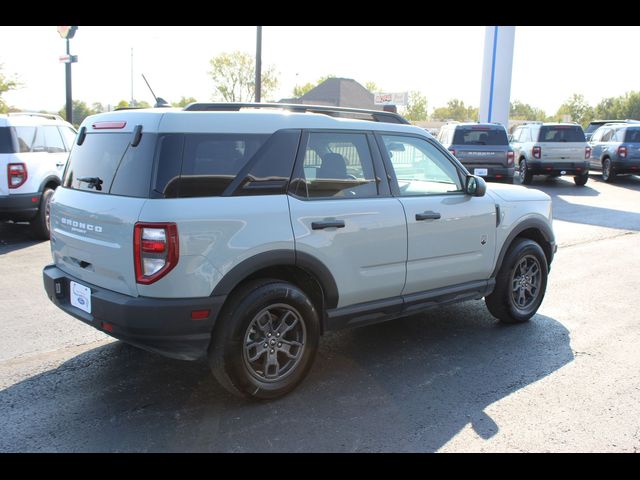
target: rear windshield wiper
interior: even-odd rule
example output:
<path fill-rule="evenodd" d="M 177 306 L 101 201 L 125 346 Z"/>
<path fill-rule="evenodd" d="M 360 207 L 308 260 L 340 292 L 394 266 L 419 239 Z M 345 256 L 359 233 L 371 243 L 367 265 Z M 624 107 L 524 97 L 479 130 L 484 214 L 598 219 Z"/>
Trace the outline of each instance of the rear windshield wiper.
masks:
<path fill-rule="evenodd" d="M 88 183 L 88 187 L 90 188 L 94 188 L 98 191 L 102 190 L 103 179 L 102 181 L 99 177 L 81 177 L 76 179 L 76 180 L 80 182 L 84 182 Z"/>

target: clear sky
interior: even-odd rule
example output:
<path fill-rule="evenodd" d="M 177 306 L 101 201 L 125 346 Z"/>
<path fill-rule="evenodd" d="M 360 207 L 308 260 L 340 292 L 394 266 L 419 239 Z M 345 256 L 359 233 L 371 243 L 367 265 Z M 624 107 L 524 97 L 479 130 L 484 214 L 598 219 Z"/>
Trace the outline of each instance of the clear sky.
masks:
<path fill-rule="evenodd" d="M 281 83 L 273 99 L 290 97 L 294 87 L 330 74 L 354 79 L 362 83 L 373 80 L 383 91 L 396 92 L 418 90 L 427 97 L 429 112 L 435 107 L 444 106 L 449 99 L 460 98 L 467 104 L 479 107 L 485 26 L 445 27 L 330 27 L 264 26 L 263 31 L 263 65 L 275 65 Z M 131 99 L 131 51 L 133 47 L 133 92 L 135 99 L 154 102 L 140 74 L 145 74 L 156 94 L 171 102 L 190 95 L 200 101 L 212 101 L 213 87 L 208 72 L 210 59 L 220 53 L 240 50 L 255 54 L 256 30 L 254 26 L 230 27 L 132 27 L 80 26 L 71 44 L 71 53 L 79 56 L 79 62 L 73 65 L 73 99 L 115 105 L 118 101 Z M 517 26 L 515 37 L 511 100 L 519 100 L 552 114 L 573 93 L 582 93 L 592 106 L 604 98 L 640 89 L 640 64 L 633 53 L 640 34 L 640 27 L 551 27 Z M 65 104 L 64 66 L 57 60 L 65 51 L 65 42 L 59 36 L 55 26 L 0 27 L 0 61 L 5 75 L 16 74 L 23 85 L 21 89 L 3 94 L 7 103 L 28 110 L 59 111 Z M 616 41 L 591 41 L 595 38 L 612 38 Z"/>

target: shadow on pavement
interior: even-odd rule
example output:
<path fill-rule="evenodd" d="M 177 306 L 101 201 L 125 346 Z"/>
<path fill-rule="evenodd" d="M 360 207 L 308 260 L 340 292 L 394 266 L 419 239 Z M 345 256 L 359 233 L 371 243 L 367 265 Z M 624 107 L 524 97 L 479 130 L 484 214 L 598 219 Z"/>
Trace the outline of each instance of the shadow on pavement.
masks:
<path fill-rule="evenodd" d="M 167 359 L 117 342 L 88 351 L 49 371 L 21 381 L 0 392 L 0 451 L 265 451 L 319 452 L 348 451 L 436 451 L 470 423 L 478 436 L 489 440 L 501 427 L 483 411 L 486 407 L 561 368 L 573 360 L 568 330 L 556 320 L 539 314 L 527 324 L 508 326 L 497 324 L 478 300 L 431 311 L 428 315 L 416 316 L 363 328 L 329 334 L 323 338 L 312 372 L 298 389 L 278 401 L 256 403 L 237 399 L 218 386 L 204 363 L 190 363 Z"/>
<path fill-rule="evenodd" d="M 2 221 L 0 221 L 0 255 L 31 246 L 42 242 L 44 240 L 39 240 L 35 239 L 31 230 L 29 223 L 17 223 Z"/>

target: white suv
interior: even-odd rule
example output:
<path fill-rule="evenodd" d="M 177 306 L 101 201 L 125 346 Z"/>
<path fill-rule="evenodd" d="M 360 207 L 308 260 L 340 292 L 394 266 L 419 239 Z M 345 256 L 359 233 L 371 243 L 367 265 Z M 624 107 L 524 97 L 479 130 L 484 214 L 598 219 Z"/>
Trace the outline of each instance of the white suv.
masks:
<path fill-rule="evenodd" d="M 61 176 L 76 135 L 74 127 L 56 115 L 33 113 L 12 113 L 0 116 L 0 220 L 30 221 L 35 234 L 38 238 L 49 239 L 49 225 L 48 221 L 49 203 L 54 191 L 61 184 Z"/>
<path fill-rule="evenodd" d="M 53 303 L 74 317 L 125 342 L 172 357 L 189 360 L 208 358 L 214 376 L 231 392 L 253 398 L 273 398 L 291 391 L 310 369 L 322 332 L 410 316 L 433 306 L 485 297 L 488 310 L 503 323 L 529 321 L 544 299 L 548 270 L 556 249 L 552 227 L 550 196 L 540 191 L 512 185 L 496 185 L 490 189 L 426 132 L 393 113 L 301 105 L 194 104 L 183 109 L 122 110 L 89 117 L 82 124 L 59 189 L 51 202 L 51 246 L 54 263 L 43 270 L 45 290 Z"/>

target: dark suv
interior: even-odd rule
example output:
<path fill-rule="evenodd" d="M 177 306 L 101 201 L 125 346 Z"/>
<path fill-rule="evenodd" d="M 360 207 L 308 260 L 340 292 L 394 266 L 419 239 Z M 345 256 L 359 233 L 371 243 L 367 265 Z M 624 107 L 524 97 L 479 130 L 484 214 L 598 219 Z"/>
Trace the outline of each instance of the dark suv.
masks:
<path fill-rule="evenodd" d="M 509 145 L 506 129 L 501 124 L 483 123 L 453 123 L 442 126 L 437 139 L 473 174 L 490 179 L 503 180 L 511 184 L 514 176 L 514 154 Z"/>

